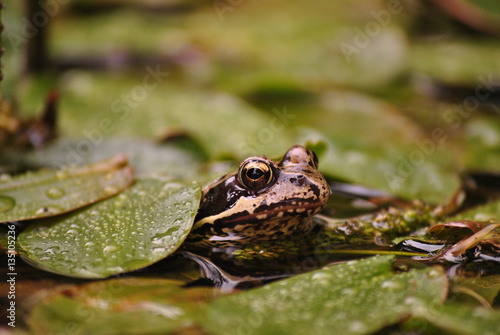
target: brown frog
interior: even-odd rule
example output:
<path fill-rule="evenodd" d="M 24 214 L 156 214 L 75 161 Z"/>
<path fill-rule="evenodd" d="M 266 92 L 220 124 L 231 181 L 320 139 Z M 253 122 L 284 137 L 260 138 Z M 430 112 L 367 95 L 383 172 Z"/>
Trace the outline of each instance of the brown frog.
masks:
<path fill-rule="evenodd" d="M 279 162 L 275 162 L 265 157 L 253 156 L 246 159 L 240 164 L 239 169 L 224 176 L 207 185 L 203 190 L 201 204 L 196 217 L 194 226 L 187 240 L 188 245 L 199 244 L 215 246 L 241 244 L 254 241 L 276 239 L 300 232 L 307 233 L 314 227 L 313 218 L 326 204 L 331 194 L 330 186 L 318 169 L 318 161 L 316 156 L 310 149 L 297 145 L 290 148 Z"/>

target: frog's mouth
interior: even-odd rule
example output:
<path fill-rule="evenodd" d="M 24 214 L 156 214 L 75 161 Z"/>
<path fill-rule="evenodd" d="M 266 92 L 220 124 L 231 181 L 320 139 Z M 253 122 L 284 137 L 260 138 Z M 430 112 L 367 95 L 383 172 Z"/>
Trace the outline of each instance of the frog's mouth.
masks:
<path fill-rule="evenodd" d="M 260 214 L 266 217 L 251 215 L 241 216 L 228 222 L 226 221 L 223 226 L 214 226 L 209 241 L 217 242 L 226 241 L 230 243 L 243 243 L 243 241 L 270 240 L 278 239 L 298 233 L 302 233 L 311 231 L 315 224 L 312 219 L 312 215 L 306 214 L 302 215 L 292 212 L 285 213 L 279 210 L 273 210 Z M 318 210 L 316 206 L 311 205 L 309 210 L 314 212 Z M 309 212 L 305 208 L 304 213 Z"/>
<path fill-rule="evenodd" d="M 233 214 L 232 216 L 225 217 L 220 225 L 226 228 L 230 228 L 240 224 L 253 224 L 269 220 L 285 218 L 288 219 L 292 216 L 303 217 L 307 217 L 315 215 L 320 211 L 322 207 L 315 204 L 305 204 L 303 203 L 297 206 L 291 206 L 287 205 L 286 208 L 267 208 L 261 209 L 252 213 L 245 211 Z"/>

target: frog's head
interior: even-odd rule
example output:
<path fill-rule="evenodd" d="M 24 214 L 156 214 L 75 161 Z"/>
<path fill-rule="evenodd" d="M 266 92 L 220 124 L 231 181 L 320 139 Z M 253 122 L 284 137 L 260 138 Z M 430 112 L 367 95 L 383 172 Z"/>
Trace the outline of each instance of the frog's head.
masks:
<path fill-rule="evenodd" d="M 199 239 L 203 238 L 214 241 L 270 239 L 277 238 L 296 232 L 309 231 L 313 226 L 311 217 L 319 212 L 326 204 L 330 196 L 330 188 L 327 182 L 318 170 L 318 161 L 316 155 L 310 150 L 298 145 L 289 149 L 281 160 L 277 163 L 265 157 L 257 156 L 249 157 L 242 162 L 238 170 L 230 173 L 216 180 L 204 188 L 200 206 L 190 238 Z"/>

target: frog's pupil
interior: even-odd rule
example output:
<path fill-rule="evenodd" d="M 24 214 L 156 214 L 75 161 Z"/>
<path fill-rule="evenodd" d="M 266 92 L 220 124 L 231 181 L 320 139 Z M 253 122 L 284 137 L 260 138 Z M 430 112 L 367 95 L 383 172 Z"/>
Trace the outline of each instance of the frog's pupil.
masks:
<path fill-rule="evenodd" d="M 254 179 L 254 180 L 258 179 L 264 175 L 264 172 L 260 169 L 256 168 L 252 168 L 247 171 L 247 175 L 250 179 Z"/>

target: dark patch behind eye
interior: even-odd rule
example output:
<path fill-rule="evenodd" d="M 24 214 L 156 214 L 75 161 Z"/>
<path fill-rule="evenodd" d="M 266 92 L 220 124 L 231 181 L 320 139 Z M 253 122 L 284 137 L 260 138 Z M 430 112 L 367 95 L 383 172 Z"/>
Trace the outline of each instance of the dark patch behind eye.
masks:
<path fill-rule="evenodd" d="M 310 149 L 310 153 L 312 153 L 312 157 L 313 156 L 311 160 L 310 160 L 308 164 L 312 167 L 316 169 L 318 168 L 318 161 L 319 163 L 317 155 L 311 150 Z"/>

